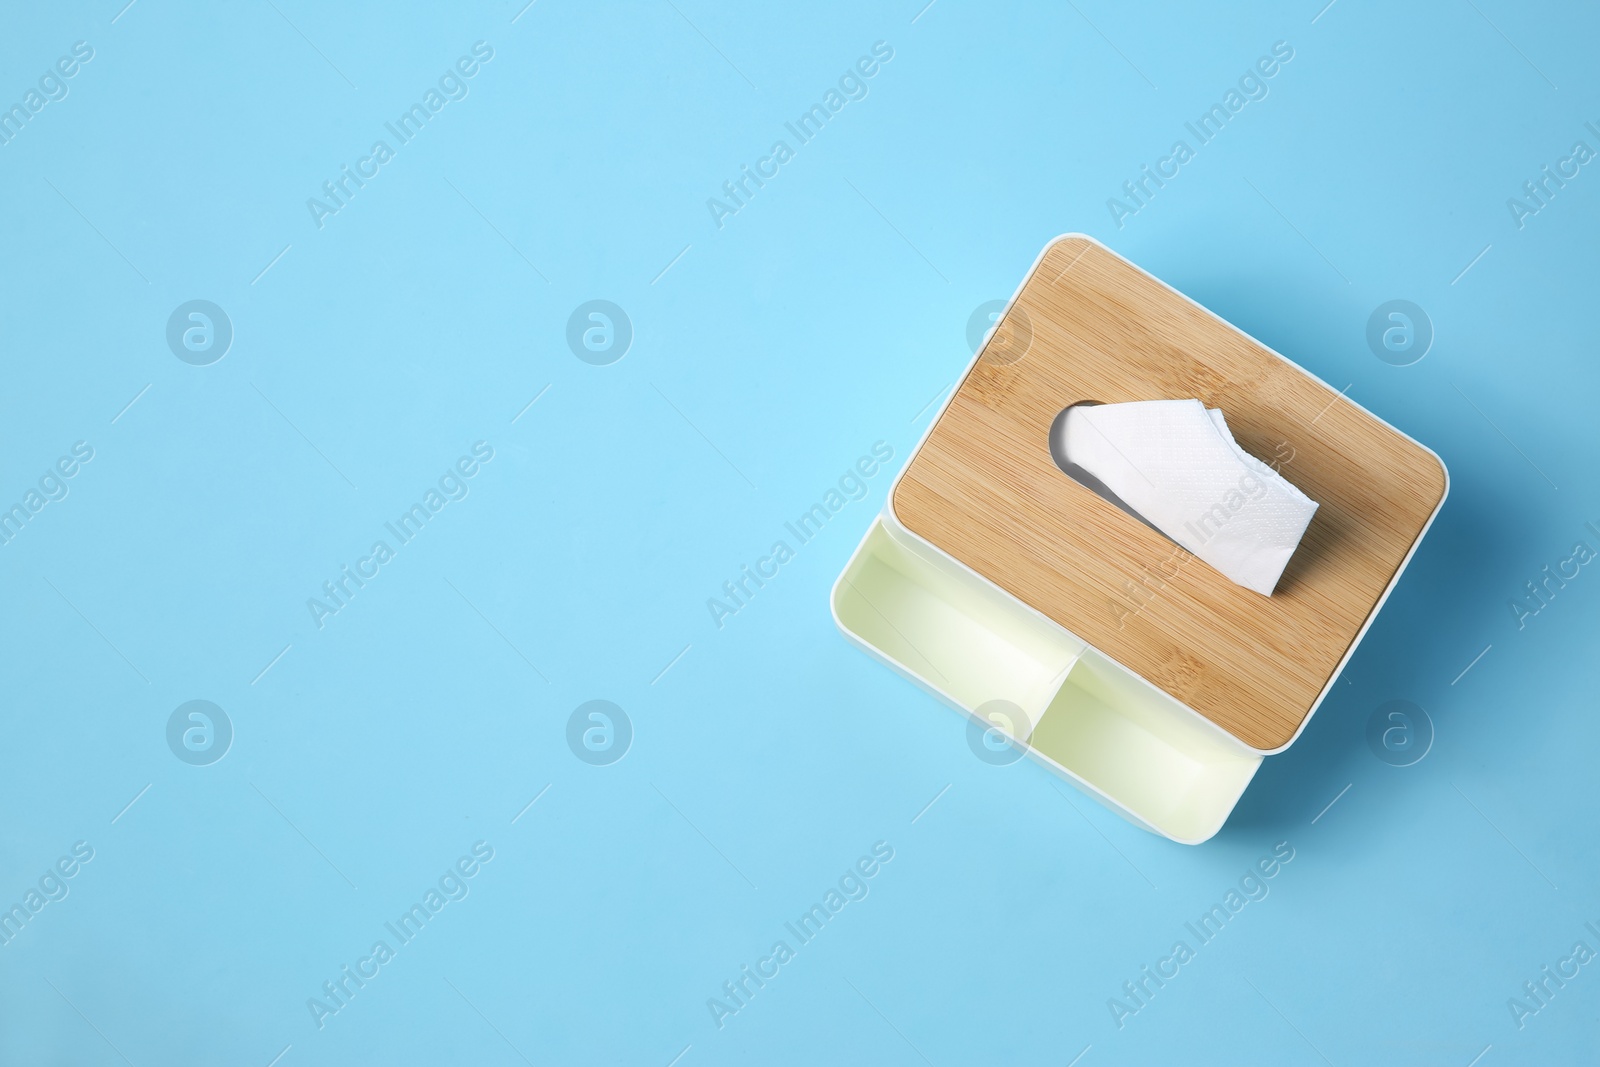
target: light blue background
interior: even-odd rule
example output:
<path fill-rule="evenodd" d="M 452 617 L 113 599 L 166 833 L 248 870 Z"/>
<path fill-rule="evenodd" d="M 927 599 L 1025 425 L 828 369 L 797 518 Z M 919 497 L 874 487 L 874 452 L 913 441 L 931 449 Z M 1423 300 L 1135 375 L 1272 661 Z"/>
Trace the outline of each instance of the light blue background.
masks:
<path fill-rule="evenodd" d="M 1597 925 L 1595 577 L 1587 567 L 1520 630 L 1508 603 L 1600 523 L 1593 426 L 1598 169 L 1588 166 L 1519 230 L 1505 202 L 1600 122 L 1593 8 L 1496 0 L 1226 6 L 881 2 L 719 6 L 702 0 L 421 5 L 97 0 L 12 9 L 0 42 L 0 101 L 15 101 L 78 39 L 96 54 L 0 154 L 4 200 L 0 501 L 9 506 L 79 439 L 96 455 L 0 554 L 5 612 L 0 897 L 9 906 L 80 839 L 96 854 L 0 953 L 0 1062 L 23 1064 L 673 1063 L 1100 1064 L 1568 1064 L 1600 1057 L 1600 964 L 1585 967 L 1519 1030 L 1506 1003 Z M 1446 508 L 1337 686 L 1294 748 L 1268 760 L 1220 837 L 1186 849 L 1131 828 L 1029 762 L 998 769 L 973 758 L 958 717 L 846 644 L 829 619 L 827 591 L 968 355 L 968 316 L 1012 291 L 1050 237 L 1088 231 L 1441 453 L 1454 479 Z M 479 839 L 496 850 L 469 887 L 319 1031 L 306 1004 Z M 1105 204 L 1280 39 L 1295 58 L 1152 202 L 1118 229 Z M 305 604 L 480 439 L 495 459 L 321 631 Z M 320 231 L 304 204 L 480 39 L 495 58 Z M 721 630 L 705 605 L 880 439 L 896 459 Z M 1122 1029 L 1106 1006 L 1274 845 L 1288 841 L 1295 860 Z M 895 58 L 721 230 L 705 205 L 881 39 Z M 720 1031 L 705 1006 L 879 840 L 895 858 Z M 1425 307 L 1437 336 L 1422 362 L 1394 368 L 1367 349 L 1368 314 L 1396 297 Z M 167 716 L 191 698 L 217 702 L 237 733 L 221 762 L 190 767 L 166 747 Z M 225 308 L 236 337 L 214 366 L 180 363 L 163 338 L 173 308 L 200 297 Z M 620 763 L 588 766 L 566 746 L 567 716 L 595 697 L 624 707 L 636 736 Z M 625 307 L 636 337 L 620 363 L 589 366 L 564 341 L 573 308 L 597 297 Z M 1367 720 L 1394 698 L 1426 708 L 1437 736 L 1422 762 L 1396 769 L 1368 749 Z"/>

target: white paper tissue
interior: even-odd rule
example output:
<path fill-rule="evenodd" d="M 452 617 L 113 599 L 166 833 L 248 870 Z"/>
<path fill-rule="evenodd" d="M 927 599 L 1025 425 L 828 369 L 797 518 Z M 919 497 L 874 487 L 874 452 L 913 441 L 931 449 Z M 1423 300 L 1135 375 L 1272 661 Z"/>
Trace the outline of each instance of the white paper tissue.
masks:
<path fill-rule="evenodd" d="M 1270 596 L 1318 506 L 1290 482 L 1236 444 L 1219 409 L 1207 409 L 1198 399 L 1074 406 L 1058 423 L 1055 453 L 1094 476 L 1142 518 L 1235 583 Z"/>

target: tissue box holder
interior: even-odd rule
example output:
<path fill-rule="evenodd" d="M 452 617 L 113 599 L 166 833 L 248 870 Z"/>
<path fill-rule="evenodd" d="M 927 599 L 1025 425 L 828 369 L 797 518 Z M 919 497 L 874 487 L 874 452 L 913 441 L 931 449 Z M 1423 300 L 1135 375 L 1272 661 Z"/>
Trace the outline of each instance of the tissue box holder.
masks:
<path fill-rule="evenodd" d="M 1288 748 L 1325 697 L 1444 502 L 1449 478 L 1440 457 L 1297 366 L 1083 234 L 1066 235 L 1046 247 L 925 434 L 832 591 L 834 621 L 850 640 L 986 728 L 1001 729 L 1026 755 L 1141 827 L 1190 845 L 1219 831 L 1265 757 Z M 1272 465 L 1321 505 L 1271 598 L 1242 588 L 1063 472 L 1051 458 L 1051 423 L 1071 403 L 1192 398 L 1222 409 L 1241 447 Z"/>

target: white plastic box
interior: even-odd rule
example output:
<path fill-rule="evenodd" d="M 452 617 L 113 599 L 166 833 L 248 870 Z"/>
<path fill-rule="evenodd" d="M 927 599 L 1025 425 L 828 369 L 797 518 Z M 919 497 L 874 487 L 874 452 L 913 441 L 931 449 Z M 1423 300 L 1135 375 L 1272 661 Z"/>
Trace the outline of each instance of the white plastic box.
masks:
<path fill-rule="evenodd" d="M 1088 237 L 1069 235 L 1048 245 L 898 476 L 887 501 L 833 587 L 830 607 L 848 639 L 987 729 L 1000 731 L 1034 760 L 1141 827 L 1188 845 L 1203 842 L 1220 830 L 1265 757 L 1292 743 L 1334 682 L 1443 503 L 1449 481 L 1438 456 Z M 1048 455 L 1048 425 L 1062 408 L 1074 402 L 1170 398 L 1186 388 L 1253 435 L 1282 432 L 1300 458 L 1290 477 L 1323 505 L 1272 599 L 1233 586 L 1197 560 L 1182 568 L 1153 607 L 1111 622 L 1101 598 L 1171 545 L 1056 469 Z M 903 495 L 913 503 L 921 534 L 896 511 Z M 1281 693 L 1262 695 L 1262 680 L 1287 677 Z"/>

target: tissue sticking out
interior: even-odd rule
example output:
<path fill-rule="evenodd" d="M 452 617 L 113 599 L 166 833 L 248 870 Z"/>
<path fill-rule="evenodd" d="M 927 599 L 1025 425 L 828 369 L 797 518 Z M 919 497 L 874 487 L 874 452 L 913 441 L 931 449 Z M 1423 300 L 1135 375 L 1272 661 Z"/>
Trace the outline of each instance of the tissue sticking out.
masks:
<path fill-rule="evenodd" d="M 1051 448 L 1059 463 L 1080 467 L 1131 512 L 1237 584 L 1270 597 L 1319 504 L 1235 442 L 1219 409 L 1208 409 L 1197 399 L 1073 405 L 1053 426 Z"/>

